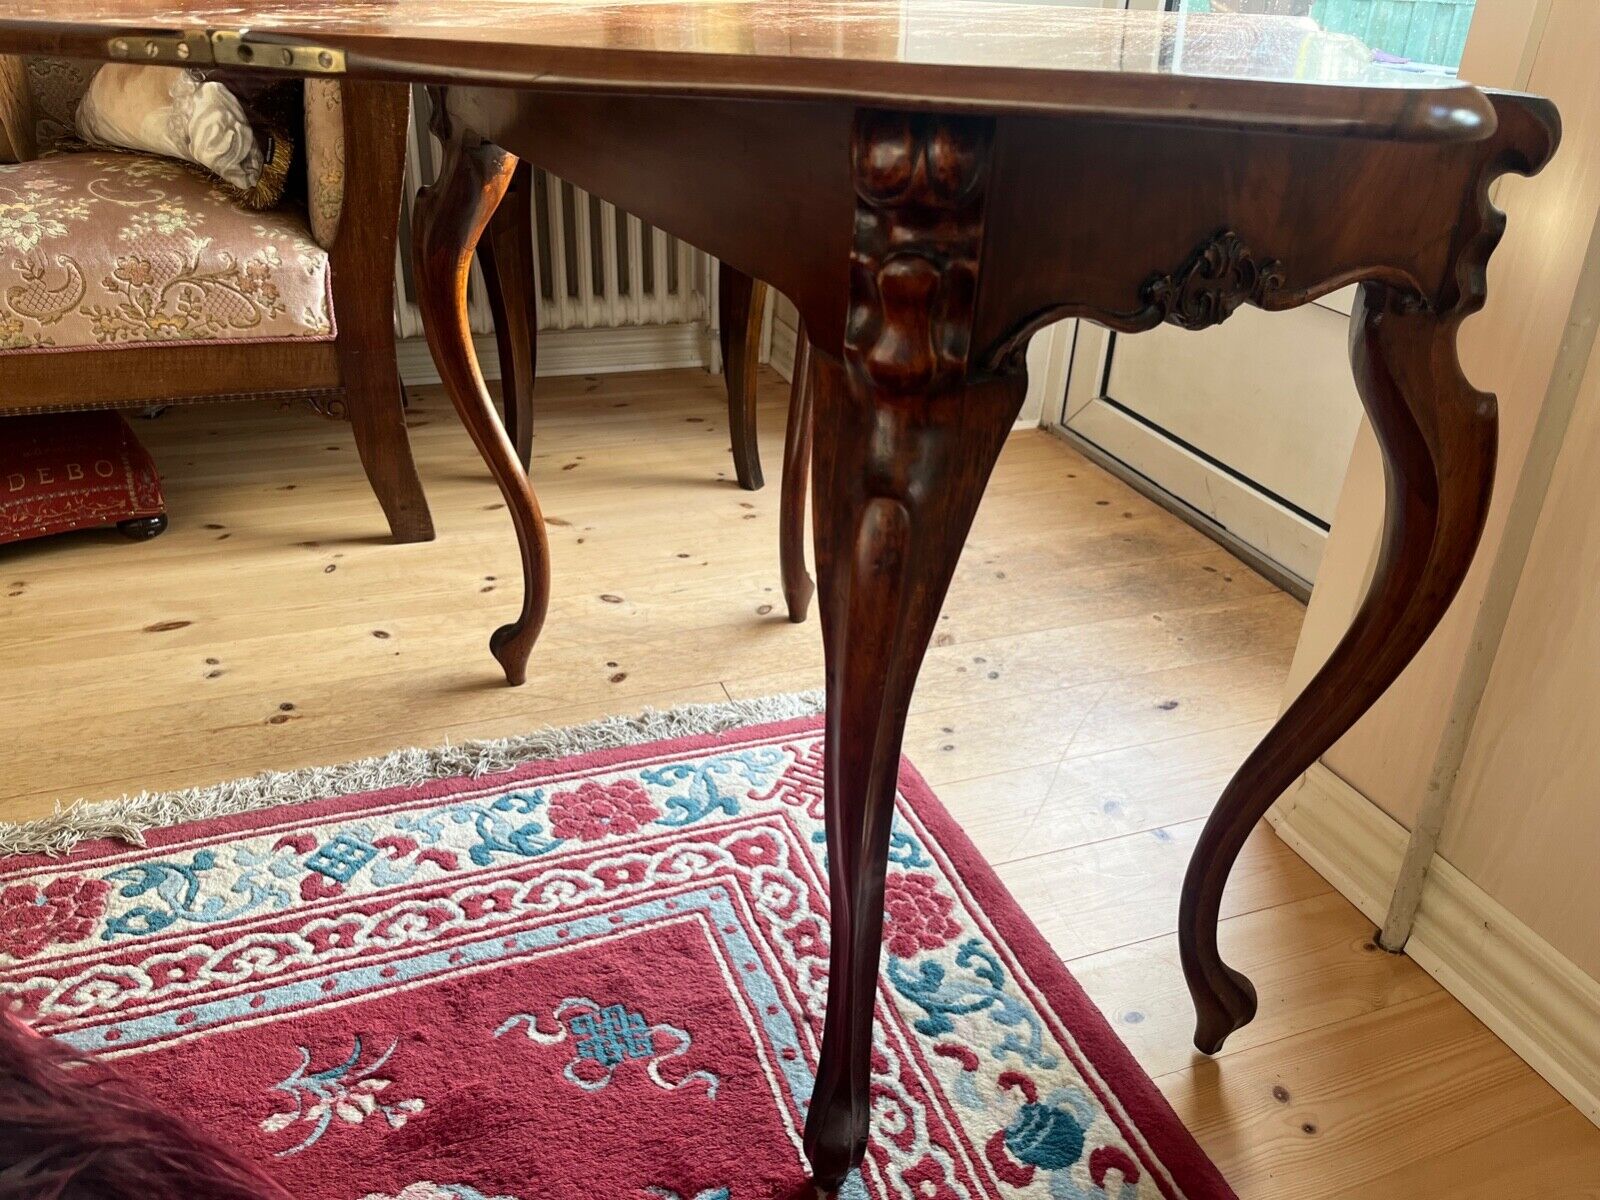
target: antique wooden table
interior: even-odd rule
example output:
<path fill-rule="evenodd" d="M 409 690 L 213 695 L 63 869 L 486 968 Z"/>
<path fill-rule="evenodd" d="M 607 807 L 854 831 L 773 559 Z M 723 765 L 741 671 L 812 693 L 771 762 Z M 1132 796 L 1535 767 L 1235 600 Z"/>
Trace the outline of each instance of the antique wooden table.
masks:
<path fill-rule="evenodd" d="M 524 0 L 11 0 L 0 19 L 0 50 L 172 62 L 212 62 L 440 85 L 444 168 L 420 211 L 415 243 L 427 328 L 442 375 L 509 502 L 523 546 L 527 593 L 519 619 L 496 632 L 491 647 L 512 682 L 520 682 L 545 611 L 548 555 L 536 501 L 491 410 L 468 336 L 464 289 L 475 244 L 523 155 L 786 293 L 799 309 L 815 350 L 814 529 L 828 693 L 826 774 L 832 927 L 828 1017 L 804 1142 L 818 1183 L 833 1188 L 862 1157 L 869 1127 L 868 1073 L 891 804 L 909 695 L 986 478 L 1025 394 L 1024 351 L 1033 330 L 1075 316 L 1133 333 L 1164 321 L 1195 330 L 1222 322 L 1242 303 L 1283 310 L 1359 280 L 1350 344 L 1356 382 L 1387 459 L 1386 536 L 1369 595 L 1343 641 L 1230 782 L 1199 840 L 1180 904 L 1181 957 L 1198 1013 L 1197 1046 L 1211 1052 L 1256 1012 L 1252 984 L 1220 960 L 1215 932 L 1224 883 L 1247 834 L 1272 801 L 1367 709 L 1419 649 L 1450 601 L 1476 548 L 1496 455 L 1496 402 L 1462 377 L 1454 342 L 1461 320 L 1484 303 L 1486 264 L 1504 226 L 1487 193 L 1497 175 L 1538 171 L 1558 143 L 1558 117 L 1548 102 L 1377 67 L 1359 45 L 1291 19 L 1144 14 L 959 0 L 584 0 L 530 4 Z"/>

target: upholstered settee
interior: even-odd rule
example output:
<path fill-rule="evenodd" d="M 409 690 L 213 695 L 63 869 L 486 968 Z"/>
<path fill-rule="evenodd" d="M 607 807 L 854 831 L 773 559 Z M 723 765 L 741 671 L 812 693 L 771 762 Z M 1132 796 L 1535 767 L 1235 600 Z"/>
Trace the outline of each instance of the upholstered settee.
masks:
<path fill-rule="evenodd" d="M 72 140 L 74 111 L 96 64 L 74 60 L 0 58 L 0 159 L 0 200 L 0 422 L 9 414 L 265 397 L 306 398 L 324 412 L 349 417 L 361 459 L 397 541 L 431 539 L 432 524 L 410 452 L 394 350 L 392 282 L 410 96 L 404 87 L 319 78 L 304 83 L 304 192 L 265 212 L 244 208 L 211 178 L 184 164 L 144 154 L 86 149 Z M 362 213 L 360 221 L 340 219 L 346 209 Z"/>

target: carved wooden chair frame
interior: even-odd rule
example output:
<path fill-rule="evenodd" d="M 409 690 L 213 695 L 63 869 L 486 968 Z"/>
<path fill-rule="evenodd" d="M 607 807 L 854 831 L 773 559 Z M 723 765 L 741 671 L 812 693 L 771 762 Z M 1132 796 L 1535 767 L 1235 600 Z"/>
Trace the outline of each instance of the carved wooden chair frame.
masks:
<path fill-rule="evenodd" d="M 326 416 L 349 419 L 362 465 L 398 543 L 433 539 L 432 520 L 412 456 L 404 416 L 404 398 L 395 354 L 393 266 L 403 185 L 410 92 L 407 86 L 341 80 L 345 157 L 343 211 L 361 218 L 341 220 L 329 252 L 336 338 L 323 342 L 260 342 L 221 340 L 211 343 L 109 350 L 91 347 L 46 354 L 0 354 L 0 420 L 8 413 L 142 407 L 177 403 L 273 397 L 306 401 Z"/>

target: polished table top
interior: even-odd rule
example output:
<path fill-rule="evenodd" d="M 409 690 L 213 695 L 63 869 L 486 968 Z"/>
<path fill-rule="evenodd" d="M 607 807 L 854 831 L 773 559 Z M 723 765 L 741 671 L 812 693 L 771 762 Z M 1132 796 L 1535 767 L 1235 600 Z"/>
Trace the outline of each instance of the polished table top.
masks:
<path fill-rule="evenodd" d="M 200 30 L 244 31 L 263 41 L 303 41 L 345 52 L 349 74 L 396 78 L 752 96 L 808 96 L 947 109 L 1065 113 L 1312 128 L 1416 139 L 1474 139 L 1492 128 L 1492 113 L 1477 91 L 1450 77 L 1407 72 L 1376 64 L 1360 41 L 1320 30 L 1307 18 L 1127 12 L 1092 7 L 963 0 L 267 0 L 246 4 L 209 0 L 10 0 L 0 12 L 0 50 L 107 56 L 109 40 L 119 35 Z"/>

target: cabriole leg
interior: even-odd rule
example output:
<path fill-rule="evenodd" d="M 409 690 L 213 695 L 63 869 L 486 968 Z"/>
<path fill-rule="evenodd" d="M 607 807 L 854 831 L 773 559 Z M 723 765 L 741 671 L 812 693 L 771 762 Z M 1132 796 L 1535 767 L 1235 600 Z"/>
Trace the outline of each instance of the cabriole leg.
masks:
<path fill-rule="evenodd" d="M 532 222 L 532 167 L 519 161 L 504 196 L 490 220 L 487 236 L 481 240 L 477 252 L 493 317 L 499 361 L 503 422 L 524 471 L 530 466 L 537 338 L 537 297 L 535 293 L 535 251 Z"/>
<path fill-rule="evenodd" d="M 443 383 L 501 491 L 516 527 L 524 575 L 524 607 L 515 621 L 496 630 L 489 645 L 511 685 L 525 682 L 527 661 L 546 615 L 550 587 L 548 549 L 542 514 L 527 475 L 493 405 L 474 352 L 467 312 L 467 287 L 474 250 L 511 179 L 518 160 L 467 130 L 450 128 L 442 97 L 435 97 L 435 131 L 447 146 L 438 181 L 419 196 L 414 217 L 414 260 L 421 310 L 430 348 Z"/>
<path fill-rule="evenodd" d="M 866 111 L 855 118 L 851 141 L 857 198 L 850 304 L 843 363 L 813 347 L 815 539 L 819 609 L 825 650 L 827 693 L 825 793 L 829 855 L 831 938 L 827 1020 L 804 1143 L 818 1186 L 835 1190 L 865 1153 L 870 1117 L 870 1069 L 888 844 L 907 709 L 915 680 L 980 497 L 1027 388 L 1020 349 L 994 370 L 969 363 L 992 121 Z"/>
<path fill-rule="evenodd" d="M 1425 310 L 1412 296 L 1380 283 L 1366 283 L 1352 317 L 1350 354 L 1361 397 L 1383 450 L 1387 488 L 1384 536 L 1377 570 L 1362 608 L 1324 666 L 1247 759 L 1224 792 L 1199 838 L 1184 884 L 1179 924 L 1182 961 L 1197 1013 L 1195 1044 L 1202 1052 L 1215 1053 L 1230 1034 L 1252 1020 L 1258 1004 L 1249 979 L 1221 961 L 1216 937 L 1225 882 L 1248 835 L 1273 802 L 1375 702 L 1416 654 L 1448 608 L 1472 560 L 1487 512 L 1496 455 L 1497 416 L 1494 397 L 1474 390 L 1461 373 L 1455 345 L 1460 316 L 1442 317 Z"/>

